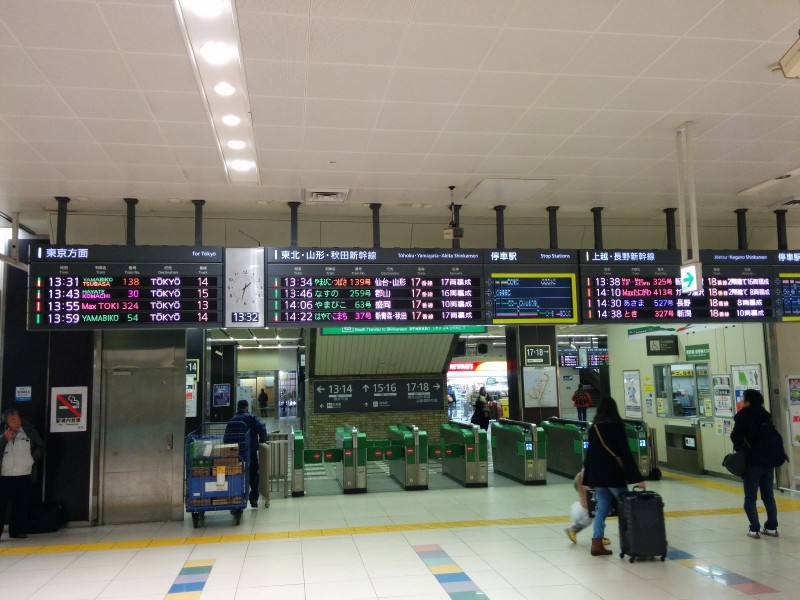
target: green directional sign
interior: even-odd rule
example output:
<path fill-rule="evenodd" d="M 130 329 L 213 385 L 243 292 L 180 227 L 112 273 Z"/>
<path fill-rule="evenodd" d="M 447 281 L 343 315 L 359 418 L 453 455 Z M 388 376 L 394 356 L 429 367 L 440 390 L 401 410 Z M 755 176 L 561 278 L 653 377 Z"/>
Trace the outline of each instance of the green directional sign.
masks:
<path fill-rule="evenodd" d="M 698 263 L 692 263 L 681 266 L 681 293 L 688 293 L 698 291 L 702 277 L 701 270 L 701 265 Z"/>
<path fill-rule="evenodd" d="M 328 327 L 322 328 L 322 335 L 381 335 L 404 334 L 450 334 L 473 333 L 486 333 L 486 326 L 450 325 L 440 325 L 438 326 L 376 326 L 354 327 Z"/>

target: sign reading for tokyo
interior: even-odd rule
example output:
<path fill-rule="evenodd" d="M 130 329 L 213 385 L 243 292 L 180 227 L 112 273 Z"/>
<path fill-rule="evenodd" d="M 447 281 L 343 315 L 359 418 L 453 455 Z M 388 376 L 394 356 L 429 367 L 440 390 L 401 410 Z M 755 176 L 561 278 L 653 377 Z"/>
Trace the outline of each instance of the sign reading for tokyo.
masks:
<path fill-rule="evenodd" d="M 72 432 L 87 431 L 88 387 L 53 387 L 51 391 L 51 410 L 50 431 L 54 433 L 63 432 Z"/>
<path fill-rule="evenodd" d="M 434 410 L 442 410 L 444 406 L 444 381 L 442 377 L 432 378 L 394 379 L 355 379 L 315 380 L 313 393 L 314 405 L 313 409 L 315 413 L 372 412 Z"/>

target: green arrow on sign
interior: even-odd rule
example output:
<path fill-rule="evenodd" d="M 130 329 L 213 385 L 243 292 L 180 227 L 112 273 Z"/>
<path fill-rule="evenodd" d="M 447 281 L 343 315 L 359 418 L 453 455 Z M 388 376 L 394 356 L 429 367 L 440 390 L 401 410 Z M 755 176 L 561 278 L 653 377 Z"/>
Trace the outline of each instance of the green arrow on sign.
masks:
<path fill-rule="evenodd" d="M 684 276 L 683 281 L 683 285 L 684 289 L 692 288 L 691 287 L 695 278 L 693 274 L 691 272 L 687 271 Z"/>

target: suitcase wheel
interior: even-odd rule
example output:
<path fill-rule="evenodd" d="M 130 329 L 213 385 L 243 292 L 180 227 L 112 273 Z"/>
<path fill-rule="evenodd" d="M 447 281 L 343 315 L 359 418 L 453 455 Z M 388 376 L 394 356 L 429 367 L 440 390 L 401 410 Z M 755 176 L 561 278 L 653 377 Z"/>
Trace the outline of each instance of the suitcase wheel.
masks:
<path fill-rule="evenodd" d="M 666 558 L 666 555 L 662 555 L 661 558 L 661 562 L 664 562 Z"/>
<path fill-rule="evenodd" d="M 622 551 L 620 554 L 620 558 L 623 559 L 624 559 L 625 555 Z"/>
<path fill-rule="evenodd" d="M 629 560 L 629 561 L 631 564 L 635 562 L 635 557 L 631 556 Z"/>

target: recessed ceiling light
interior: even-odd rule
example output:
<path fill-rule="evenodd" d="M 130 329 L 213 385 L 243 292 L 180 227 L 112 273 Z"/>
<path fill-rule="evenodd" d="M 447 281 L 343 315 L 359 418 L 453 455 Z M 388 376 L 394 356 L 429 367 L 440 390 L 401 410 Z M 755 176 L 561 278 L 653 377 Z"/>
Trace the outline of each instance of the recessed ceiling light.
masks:
<path fill-rule="evenodd" d="M 246 145 L 244 141 L 240 140 L 231 140 L 227 142 L 227 146 L 232 149 L 237 150 L 245 148 Z"/>
<path fill-rule="evenodd" d="M 88 202 L 90 198 L 86 197 L 72 197 L 73 200 L 83 202 Z"/>
<path fill-rule="evenodd" d="M 257 204 L 262 205 L 266 205 L 271 203 L 267 200 L 259 200 L 258 199 Z"/>
<path fill-rule="evenodd" d="M 208 42 L 199 47 L 199 53 L 206 62 L 213 65 L 224 65 L 237 56 L 237 50 L 235 46 L 221 42 Z"/>
<path fill-rule="evenodd" d="M 182 4 L 198 16 L 202 18 L 215 18 L 220 15 L 227 5 L 223 0 L 182 0 Z"/>
<path fill-rule="evenodd" d="M 239 124 L 241 120 L 238 116 L 231 114 L 226 114 L 221 119 L 222 123 L 229 126 L 235 126 Z"/>
<path fill-rule="evenodd" d="M 236 90 L 233 86 L 226 82 L 221 82 L 214 87 L 214 90 L 218 95 L 226 97 L 234 94 Z"/>
<path fill-rule="evenodd" d="M 168 201 L 170 203 L 177 204 L 181 203 L 181 200 L 178 198 L 169 198 Z"/>
<path fill-rule="evenodd" d="M 233 160 L 228 163 L 231 168 L 237 171 L 247 171 L 253 169 L 255 166 L 255 162 L 248 160 Z"/>

